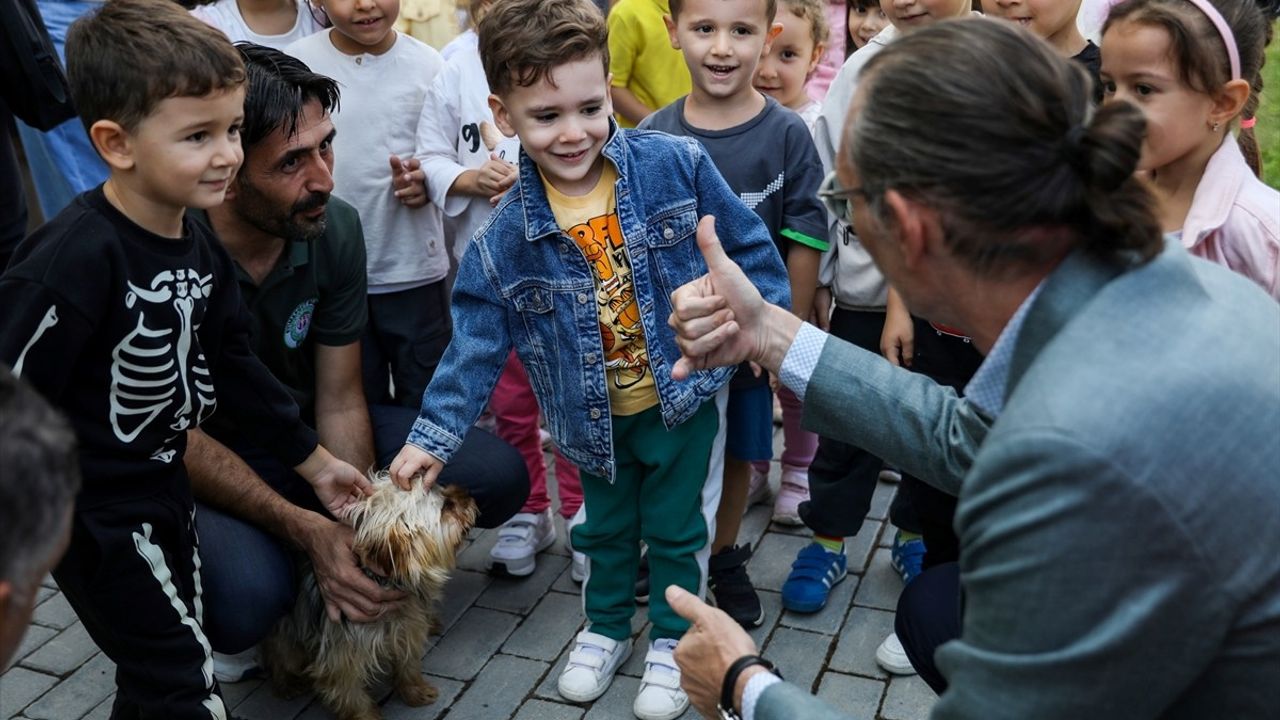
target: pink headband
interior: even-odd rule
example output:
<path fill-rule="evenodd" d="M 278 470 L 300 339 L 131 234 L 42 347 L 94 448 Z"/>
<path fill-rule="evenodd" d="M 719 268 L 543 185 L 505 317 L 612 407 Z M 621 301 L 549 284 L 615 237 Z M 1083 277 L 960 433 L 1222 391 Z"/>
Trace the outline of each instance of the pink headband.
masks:
<path fill-rule="evenodd" d="M 1228 55 L 1232 80 L 1241 79 L 1241 70 L 1238 49 L 1232 30 L 1222 14 L 1207 0 L 1188 0 L 1194 5 L 1207 17 L 1216 28 L 1226 47 Z"/>

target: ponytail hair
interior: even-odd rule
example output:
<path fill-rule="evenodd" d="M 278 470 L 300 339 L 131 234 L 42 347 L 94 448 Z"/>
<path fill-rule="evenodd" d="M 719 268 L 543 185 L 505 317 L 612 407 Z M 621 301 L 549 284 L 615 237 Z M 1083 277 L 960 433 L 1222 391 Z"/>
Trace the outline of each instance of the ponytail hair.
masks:
<path fill-rule="evenodd" d="M 1170 55 L 1177 67 L 1181 82 L 1194 91 L 1214 95 L 1220 87 L 1232 79 L 1224 39 L 1205 13 L 1186 0 L 1125 0 L 1112 8 L 1103 27 L 1103 34 L 1116 22 L 1126 21 L 1164 29 L 1170 38 Z M 1262 68 L 1265 62 L 1265 49 L 1272 38 L 1273 31 L 1268 16 L 1274 14 L 1275 0 L 1207 0 L 1222 16 L 1231 30 L 1239 53 L 1241 78 L 1249 82 L 1251 91 L 1240 116 L 1244 119 L 1253 119 L 1259 104 L 1259 96 L 1263 88 Z M 1260 174 L 1260 153 L 1253 127 L 1242 127 L 1237 137 L 1242 153 L 1255 174 Z M 1259 3 L 1268 6 L 1266 12 Z"/>
<path fill-rule="evenodd" d="M 883 193 L 892 188 L 939 211 L 948 248 L 974 271 L 985 276 L 1015 276 L 1047 268 L 1072 249 L 1079 249 L 1108 262 L 1126 263 L 1149 260 L 1164 247 L 1151 196 L 1135 175 L 1146 123 L 1139 109 L 1121 102 L 1094 111 L 1092 76 L 1079 64 L 1059 56 L 1047 43 L 1013 24 L 980 18 L 943 21 L 895 40 L 865 65 L 859 90 L 863 104 L 844 141 L 874 212 L 884 219 Z"/>

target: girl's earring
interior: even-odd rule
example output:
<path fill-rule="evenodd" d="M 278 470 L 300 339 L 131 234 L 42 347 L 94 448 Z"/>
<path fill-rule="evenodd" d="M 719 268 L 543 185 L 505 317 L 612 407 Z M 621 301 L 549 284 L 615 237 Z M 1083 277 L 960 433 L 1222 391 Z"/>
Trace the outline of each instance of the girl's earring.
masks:
<path fill-rule="evenodd" d="M 1216 133 L 1217 132 L 1218 132 L 1220 127 L 1220 123 L 1215 121 L 1212 125 L 1212 131 Z"/>

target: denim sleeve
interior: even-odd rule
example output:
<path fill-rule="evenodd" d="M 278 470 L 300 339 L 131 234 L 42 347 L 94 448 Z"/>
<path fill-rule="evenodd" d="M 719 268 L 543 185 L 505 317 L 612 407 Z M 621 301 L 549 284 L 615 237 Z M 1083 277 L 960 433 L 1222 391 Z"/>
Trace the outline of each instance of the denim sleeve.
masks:
<path fill-rule="evenodd" d="M 738 195 L 732 191 L 702 146 L 694 143 L 691 150 L 694 154 L 695 178 L 699 216 L 711 215 L 715 217 L 716 231 L 727 255 L 735 261 L 752 281 L 766 301 L 789 309 L 791 304 L 790 287 L 787 272 L 769 232 L 762 219 L 742 202 Z"/>
<path fill-rule="evenodd" d="M 496 279 L 498 275 L 490 249 L 482 236 L 474 240 L 460 262 L 452 298 L 453 336 L 423 397 L 420 413 L 411 430 L 407 442 L 447 462 L 457 450 L 490 396 L 512 346 L 505 305 Z"/>

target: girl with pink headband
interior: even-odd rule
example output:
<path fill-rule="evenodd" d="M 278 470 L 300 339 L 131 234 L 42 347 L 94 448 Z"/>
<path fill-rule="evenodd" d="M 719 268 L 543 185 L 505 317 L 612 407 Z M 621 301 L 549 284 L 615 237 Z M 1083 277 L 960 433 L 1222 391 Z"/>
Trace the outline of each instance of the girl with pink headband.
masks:
<path fill-rule="evenodd" d="M 1114 6 L 1104 26 L 1102 42 L 1102 78 L 1106 102 L 1129 101 L 1143 110 L 1148 124 L 1139 170 L 1149 181 L 1159 202 L 1159 215 L 1165 232 L 1177 235 L 1192 254 L 1228 267 L 1254 280 L 1275 299 L 1280 300 L 1280 194 L 1256 178 L 1258 150 L 1252 128 L 1265 46 L 1269 40 L 1268 21 L 1253 0 L 1128 0 Z M 1238 139 L 1230 132 L 1241 114 L 1250 119 L 1240 123 Z"/>

